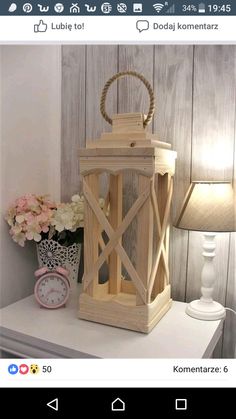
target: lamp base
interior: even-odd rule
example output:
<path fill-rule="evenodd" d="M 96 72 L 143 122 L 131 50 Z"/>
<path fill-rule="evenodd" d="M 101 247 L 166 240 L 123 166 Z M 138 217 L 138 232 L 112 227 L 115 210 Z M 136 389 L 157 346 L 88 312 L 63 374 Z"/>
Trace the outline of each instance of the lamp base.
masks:
<path fill-rule="evenodd" d="M 190 316 L 197 319 L 202 320 L 219 320 L 225 318 L 226 312 L 225 308 L 219 303 L 214 301 L 210 302 L 204 302 L 200 300 L 195 300 L 188 304 L 188 305 L 186 309 L 186 313 Z"/>

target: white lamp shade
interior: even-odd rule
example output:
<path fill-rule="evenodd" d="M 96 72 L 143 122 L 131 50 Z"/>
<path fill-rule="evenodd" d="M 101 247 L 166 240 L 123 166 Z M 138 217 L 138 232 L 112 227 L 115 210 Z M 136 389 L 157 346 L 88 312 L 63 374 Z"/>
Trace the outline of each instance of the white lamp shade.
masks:
<path fill-rule="evenodd" d="M 231 183 L 227 182 L 192 182 L 188 190 L 179 216 L 175 224 L 177 228 L 196 231 L 221 232 L 231 232 L 236 231 L 236 203 L 234 190 Z"/>

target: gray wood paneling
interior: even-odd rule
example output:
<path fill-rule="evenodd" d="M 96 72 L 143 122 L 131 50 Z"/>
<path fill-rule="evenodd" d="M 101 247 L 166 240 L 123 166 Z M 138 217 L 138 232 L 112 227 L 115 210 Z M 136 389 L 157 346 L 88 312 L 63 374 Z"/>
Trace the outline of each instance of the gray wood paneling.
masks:
<path fill-rule="evenodd" d="M 99 138 L 102 132 L 111 130 L 111 126 L 104 120 L 100 112 L 100 99 L 102 90 L 106 82 L 111 76 L 117 72 L 118 60 L 118 46 L 112 46 L 104 45 L 96 46 L 91 45 L 87 46 L 86 75 L 86 140 L 93 140 Z M 106 104 L 107 112 L 111 115 L 117 112 L 117 86 L 114 84 L 110 89 L 107 97 Z"/>
<path fill-rule="evenodd" d="M 172 219 L 175 219 L 179 210 L 190 181 L 191 143 L 192 115 L 192 81 L 193 59 L 193 46 L 179 46 L 155 46 L 154 79 L 154 88 L 157 102 L 157 106 L 154 119 L 154 132 L 158 132 L 160 139 L 171 143 L 173 148 L 178 154 L 178 162 L 174 179 L 174 188 L 172 208 Z M 171 233 L 170 250 L 170 273 L 173 298 L 177 300 L 184 300 L 185 296 L 186 288 L 187 251 L 188 241 L 188 232 L 173 228 Z"/>
<path fill-rule="evenodd" d="M 234 141 L 235 101 L 235 46 L 213 46 L 195 46 L 194 65 L 194 74 L 193 121 L 192 162 L 192 180 L 207 180 L 211 179 L 216 180 L 232 180 Z"/>
<path fill-rule="evenodd" d="M 85 137 L 89 139 L 97 138 L 103 130 L 108 131 L 111 127 L 100 117 L 99 106 L 100 93 L 105 81 L 117 71 L 133 69 L 142 73 L 154 86 L 157 103 L 157 107 L 153 123 L 154 131 L 159 133 L 160 139 L 170 141 L 178 154 L 172 212 L 172 219 L 175 219 L 190 180 L 206 179 L 231 180 L 233 175 L 233 169 L 236 165 L 236 156 L 233 164 L 234 153 L 235 97 L 235 74 L 236 46 L 173 46 L 169 45 L 111 46 L 64 46 L 62 64 L 62 199 L 68 199 L 77 190 L 79 181 L 77 153 L 78 147 L 85 145 Z M 173 229 L 171 235 L 170 266 L 173 298 L 182 301 L 200 297 L 200 277 L 202 264 L 201 247 L 202 238 L 200 233 L 189 233 Z M 215 299 L 235 309 L 236 304 L 235 249 L 235 234 L 218 234 L 217 239 L 217 255 L 215 259 L 217 282 L 215 289 Z M 107 108 L 110 114 L 117 112 L 147 111 L 149 102 L 148 95 L 140 82 L 130 77 L 118 82 L 118 88 L 114 82 L 108 97 Z M 220 357 L 223 346 L 223 357 L 234 357 L 236 330 L 233 315 L 227 313 L 223 341 L 220 341 L 214 356 Z M 126 212 L 137 195 L 136 177 L 131 174 L 126 177 L 124 197 Z M 134 263 L 136 256 L 135 242 L 136 228 L 135 222 L 123 240 Z"/>
<path fill-rule="evenodd" d="M 117 72 L 118 54 L 118 46 L 106 46 L 108 45 L 94 46 L 87 46 L 86 73 L 86 140 L 94 140 L 99 138 L 102 132 L 107 131 L 111 131 L 111 127 L 103 118 L 100 112 L 100 99 L 102 90 L 106 82 L 111 76 Z M 111 92 L 109 91 L 106 102 L 106 107 L 107 111 L 111 116 L 115 113 L 117 113 L 117 86 L 111 86 Z M 100 196 L 105 197 L 107 192 L 107 175 L 103 174 L 100 178 Z"/>
<path fill-rule="evenodd" d="M 62 49 L 62 130 L 61 161 L 62 183 L 61 187 L 62 201 L 70 200 L 71 196 L 80 190 L 78 155 L 78 146 L 85 147 L 85 103 L 86 93 L 85 89 L 86 71 L 86 46 L 63 46 Z"/>

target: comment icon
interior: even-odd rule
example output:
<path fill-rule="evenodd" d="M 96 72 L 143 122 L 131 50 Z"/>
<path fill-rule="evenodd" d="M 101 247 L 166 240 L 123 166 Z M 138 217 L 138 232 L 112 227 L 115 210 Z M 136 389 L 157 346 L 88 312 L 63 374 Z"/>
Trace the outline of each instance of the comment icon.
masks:
<path fill-rule="evenodd" d="M 145 31 L 149 29 L 149 21 L 145 20 L 138 20 L 136 23 L 136 27 L 139 32 L 142 33 L 140 32 Z"/>

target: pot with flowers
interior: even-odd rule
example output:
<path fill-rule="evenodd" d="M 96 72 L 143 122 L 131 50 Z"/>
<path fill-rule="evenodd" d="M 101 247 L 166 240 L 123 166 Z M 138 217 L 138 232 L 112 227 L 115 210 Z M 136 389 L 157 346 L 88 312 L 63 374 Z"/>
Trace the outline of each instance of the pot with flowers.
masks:
<path fill-rule="evenodd" d="M 21 246 L 24 246 L 27 240 L 35 241 L 37 245 L 37 254 L 40 267 L 45 266 L 50 270 L 54 270 L 59 266 L 65 267 L 69 272 L 69 276 L 72 282 L 76 283 L 77 281 L 81 250 L 81 244 L 83 240 L 83 223 L 84 203 L 83 198 L 78 195 L 73 195 L 70 203 L 55 203 L 50 200 L 48 196 L 40 196 L 33 194 L 28 194 L 18 198 L 8 210 L 6 215 L 6 219 L 10 227 L 10 234 L 13 240 Z"/>

